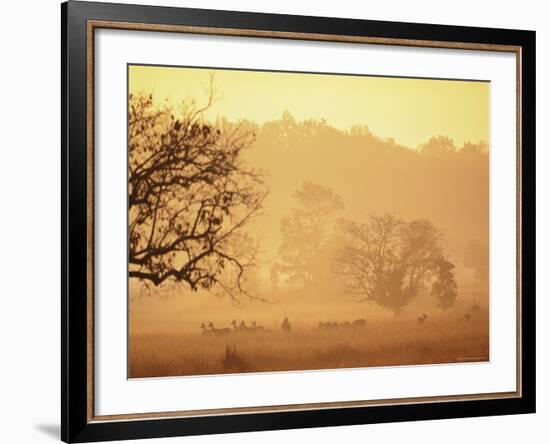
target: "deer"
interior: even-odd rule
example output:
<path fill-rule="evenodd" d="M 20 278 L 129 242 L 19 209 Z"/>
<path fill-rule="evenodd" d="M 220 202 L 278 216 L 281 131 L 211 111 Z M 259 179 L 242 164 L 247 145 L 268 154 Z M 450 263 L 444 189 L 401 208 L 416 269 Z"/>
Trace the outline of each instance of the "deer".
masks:
<path fill-rule="evenodd" d="M 251 328 L 256 331 L 265 331 L 264 326 L 258 326 L 256 322 L 257 321 L 253 321 L 252 323 L 252 327 Z"/>
<path fill-rule="evenodd" d="M 427 319 L 428 317 L 429 316 L 425 313 L 422 314 L 422 315 L 417 318 L 417 322 L 421 325 L 423 325 Z"/>
<path fill-rule="evenodd" d="M 463 320 L 467 322 L 471 320 L 471 314 L 472 313 L 468 312 L 462 317 Z"/>
<path fill-rule="evenodd" d="M 365 327 L 367 323 L 365 319 L 355 319 L 351 324 L 352 327 L 357 328 L 361 328 Z"/>
<path fill-rule="evenodd" d="M 281 330 L 286 333 L 290 333 L 292 329 L 291 325 L 289 321 L 288 316 L 285 315 L 284 319 L 281 325 Z"/>
<path fill-rule="evenodd" d="M 210 332 L 211 332 L 216 335 L 225 335 L 230 333 L 233 331 L 229 328 L 215 328 L 213 324 L 213 322 L 209 322 L 208 327 Z"/>
<path fill-rule="evenodd" d="M 236 320 L 232 320 L 230 324 L 233 328 L 233 331 L 237 331 L 241 329 L 242 328 L 238 326 L 240 325 L 238 325 Z"/>
<path fill-rule="evenodd" d="M 207 329 L 203 321 L 203 324 L 202 322 L 200 328 L 202 331 L 202 335 L 211 335 L 213 334 L 212 330 Z"/>
<path fill-rule="evenodd" d="M 255 328 L 246 326 L 246 324 L 244 320 L 242 320 L 239 324 L 238 326 L 239 330 L 247 332 L 252 332 L 254 329 Z"/>
<path fill-rule="evenodd" d="M 330 321 L 326 322 L 320 321 L 318 324 L 318 328 L 321 329 L 328 329 L 332 328 L 332 323 Z"/>

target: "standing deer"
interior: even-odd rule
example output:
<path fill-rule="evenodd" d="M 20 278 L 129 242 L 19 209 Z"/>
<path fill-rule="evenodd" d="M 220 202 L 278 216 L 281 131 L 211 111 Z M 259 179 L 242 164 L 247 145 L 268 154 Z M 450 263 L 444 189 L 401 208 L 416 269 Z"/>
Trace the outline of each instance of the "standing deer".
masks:
<path fill-rule="evenodd" d="M 202 322 L 200 328 L 202 331 L 202 335 L 211 335 L 213 334 L 211 330 L 207 329 L 203 321 L 203 324 Z"/>
<path fill-rule="evenodd" d="M 245 322 L 243 319 L 238 326 L 239 330 L 247 332 L 252 332 L 254 329 L 255 328 L 246 326 Z"/>
<path fill-rule="evenodd" d="M 351 326 L 356 328 L 359 327 L 365 327 L 367 323 L 365 319 L 357 319 L 352 322 Z"/>
<path fill-rule="evenodd" d="M 289 317 L 285 315 L 284 319 L 281 325 L 281 329 L 282 331 L 287 333 L 291 332 L 292 328 L 288 318 Z"/>
<path fill-rule="evenodd" d="M 423 325 L 427 319 L 428 317 L 429 316 L 425 313 L 422 314 L 422 315 L 417 318 L 417 322 L 421 325 Z"/>

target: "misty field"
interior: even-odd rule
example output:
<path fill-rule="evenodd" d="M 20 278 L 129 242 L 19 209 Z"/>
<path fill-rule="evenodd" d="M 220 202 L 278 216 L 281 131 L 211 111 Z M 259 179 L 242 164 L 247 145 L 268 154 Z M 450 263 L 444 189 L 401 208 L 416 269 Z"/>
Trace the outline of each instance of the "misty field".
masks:
<path fill-rule="evenodd" d="M 311 325 L 293 326 L 292 332 L 284 332 L 279 329 L 262 332 L 246 332 L 234 331 L 225 335 L 203 335 L 197 327 L 197 333 L 136 334 L 129 337 L 129 378 L 241 373 L 256 372 L 347 368 L 385 366 L 433 364 L 488 361 L 489 357 L 488 317 L 485 311 L 468 320 L 443 318 L 436 320 L 429 319 L 422 323 L 415 319 L 368 322 L 366 327 L 324 329 Z"/>
<path fill-rule="evenodd" d="M 132 378 L 474 362 L 489 360 L 489 123 L 490 85 L 486 82 L 200 68 L 131 65 L 128 69 L 128 375 Z"/>

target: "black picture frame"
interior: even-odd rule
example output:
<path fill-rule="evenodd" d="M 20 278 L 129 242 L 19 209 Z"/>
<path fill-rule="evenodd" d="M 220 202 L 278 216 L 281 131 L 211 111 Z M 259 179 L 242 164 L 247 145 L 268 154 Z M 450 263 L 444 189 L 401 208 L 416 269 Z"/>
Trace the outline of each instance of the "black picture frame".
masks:
<path fill-rule="evenodd" d="M 61 5 L 62 167 L 61 183 L 62 197 L 62 235 L 61 392 L 61 439 L 66 442 L 82 442 L 300 428 L 529 413 L 535 412 L 535 102 L 535 31 L 528 31 L 300 16 L 70 1 Z M 512 45 L 521 48 L 521 155 L 520 162 L 521 192 L 520 196 L 521 220 L 521 282 L 521 328 L 519 332 L 521 352 L 521 396 L 510 398 L 395 404 L 296 411 L 286 411 L 205 416 L 97 421 L 90 417 L 88 341 L 93 333 L 87 299 L 88 285 L 88 197 L 87 116 L 87 24 L 90 20 L 237 29 L 339 36 L 366 36 L 375 38 L 446 42 L 478 43 L 488 45 Z"/>

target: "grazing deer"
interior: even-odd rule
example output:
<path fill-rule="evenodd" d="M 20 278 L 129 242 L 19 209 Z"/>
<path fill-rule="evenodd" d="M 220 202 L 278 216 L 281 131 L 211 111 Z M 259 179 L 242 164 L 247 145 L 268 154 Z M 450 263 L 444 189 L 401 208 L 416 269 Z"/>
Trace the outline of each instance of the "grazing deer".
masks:
<path fill-rule="evenodd" d="M 429 316 L 425 313 L 422 314 L 422 315 L 417 318 L 417 322 L 421 325 L 423 325 L 427 319 L 428 317 Z"/>
<path fill-rule="evenodd" d="M 264 331 L 264 326 L 259 326 L 255 323 L 257 322 L 255 321 L 252 322 L 252 326 L 251 328 L 256 331 Z"/>
<path fill-rule="evenodd" d="M 281 329 L 282 331 L 287 333 L 291 332 L 292 328 L 288 318 L 288 316 L 285 316 L 283 321 L 281 325 Z"/>
<path fill-rule="evenodd" d="M 238 328 L 239 328 L 240 331 L 247 332 L 251 332 L 254 330 L 253 327 L 250 327 L 246 326 L 245 322 L 243 319 L 239 324 Z"/>
<path fill-rule="evenodd" d="M 472 320 L 471 319 L 471 315 L 469 311 L 468 313 L 465 314 L 462 319 L 467 322 L 468 321 Z"/>
<path fill-rule="evenodd" d="M 219 329 L 214 327 L 213 322 L 209 322 L 208 327 L 210 329 L 209 331 L 217 335 L 225 335 L 231 333 L 232 330 L 229 328 L 219 328 Z"/>
<path fill-rule="evenodd" d="M 351 324 L 351 326 L 355 328 L 360 327 L 360 328 L 365 327 L 367 323 L 365 319 L 356 319 L 358 320 L 354 320 Z"/>
<path fill-rule="evenodd" d="M 202 335 L 211 335 L 213 334 L 211 330 L 207 329 L 203 321 L 203 324 L 202 322 L 200 328 L 202 331 Z"/>

